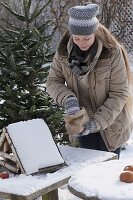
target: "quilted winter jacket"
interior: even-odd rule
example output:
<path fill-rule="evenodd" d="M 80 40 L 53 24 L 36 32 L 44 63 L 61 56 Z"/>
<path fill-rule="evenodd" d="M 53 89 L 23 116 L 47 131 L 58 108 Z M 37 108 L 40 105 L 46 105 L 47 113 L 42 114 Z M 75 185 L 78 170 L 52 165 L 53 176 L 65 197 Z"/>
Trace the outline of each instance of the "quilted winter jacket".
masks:
<path fill-rule="evenodd" d="M 88 86 L 90 96 L 91 104 L 94 114 L 92 117 L 96 119 L 99 124 L 100 124 L 101 128 L 100 132 L 107 147 L 109 151 L 113 151 L 119 147 L 128 140 L 132 129 L 132 122 L 127 110 L 126 104 L 128 96 L 128 88 L 127 73 L 122 53 L 121 48 L 118 46 L 109 53 L 107 57 L 102 59 L 100 56 L 103 50 L 103 46 L 102 42 L 98 39 L 98 49 L 93 61 L 91 62 L 90 71 L 87 72 L 86 77 L 86 86 Z M 71 36 L 68 29 L 60 42 L 56 53 L 54 57 L 52 65 L 49 71 L 49 74 L 47 78 L 47 90 L 49 94 L 58 104 L 63 105 L 65 99 L 70 95 L 74 95 L 79 98 L 77 81 L 78 81 L 77 75 L 74 74 L 70 68 L 68 60 L 68 57 L 71 50 L 70 40 Z"/>

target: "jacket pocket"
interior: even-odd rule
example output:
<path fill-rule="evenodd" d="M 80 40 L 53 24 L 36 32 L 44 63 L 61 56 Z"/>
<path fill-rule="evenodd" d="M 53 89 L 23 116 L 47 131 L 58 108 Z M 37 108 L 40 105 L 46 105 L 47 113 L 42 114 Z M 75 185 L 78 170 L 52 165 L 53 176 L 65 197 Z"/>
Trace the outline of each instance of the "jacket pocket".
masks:
<path fill-rule="evenodd" d="M 126 106 L 125 106 L 122 111 L 118 116 L 115 121 L 111 126 L 104 130 L 105 136 L 107 141 L 109 145 L 109 149 L 112 151 L 118 148 L 119 147 L 128 140 L 131 132 L 131 126 L 132 128 L 131 120 L 129 116 L 128 112 L 126 108 Z"/>
<path fill-rule="evenodd" d="M 129 125 L 131 124 L 131 120 L 128 113 L 126 106 L 125 106 L 122 111 L 118 116 L 115 121 L 111 126 L 112 130 L 117 134 L 121 134 L 128 129 Z"/>

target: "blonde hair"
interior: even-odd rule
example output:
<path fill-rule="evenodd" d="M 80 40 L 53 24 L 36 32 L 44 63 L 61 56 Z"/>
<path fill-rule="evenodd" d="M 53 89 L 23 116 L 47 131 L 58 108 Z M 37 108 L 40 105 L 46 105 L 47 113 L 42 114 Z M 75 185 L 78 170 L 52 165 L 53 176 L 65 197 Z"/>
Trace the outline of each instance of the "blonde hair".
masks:
<path fill-rule="evenodd" d="M 133 114 L 133 86 L 132 88 L 133 82 L 133 77 L 129 63 L 129 61 L 127 53 L 125 49 L 116 39 L 102 24 L 100 24 L 98 29 L 96 33 L 95 32 L 96 38 L 97 38 L 101 40 L 103 44 L 108 50 L 112 50 L 113 49 L 117 46 L 119 46 L 121 48 L 124 60 L 125 60 L 125 65 L 127 73 L 128 81 L 129 92 L 128 99 L 126 104 L 130 115 L 132 116 Z"/>

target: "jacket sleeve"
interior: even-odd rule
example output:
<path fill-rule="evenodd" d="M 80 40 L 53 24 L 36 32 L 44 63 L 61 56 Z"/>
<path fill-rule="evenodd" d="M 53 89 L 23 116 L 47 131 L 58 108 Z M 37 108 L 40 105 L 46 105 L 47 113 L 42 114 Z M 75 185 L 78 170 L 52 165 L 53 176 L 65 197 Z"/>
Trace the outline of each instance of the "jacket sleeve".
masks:
<path fill-rule="evenodd" d="M 126 68 L 125 63 L 122 52 L 120 48 L 117 48 L 114 52 L 111 57 L 111 68 L 109 88 L 109 94 L 107 99 L 104 103 L 98 110 L 94 115 L 94 117 L 98 122 L 102 128 L 103 130 L 114 123 L 114 121 L 116 118 L 120 113 L 125 105 L 127 101 L 128 95 L 128 81 Z"/>
<path fill-rule="evenodd" d="M 74 95 L 75 96 L 73 92 L 66 86 L 65 81 L 65 77 L 63 73 L 62 66 L 62 64 L 59 57 L 57 53 L 56 53 L 54 57 L 53 62 L 50 68 L 46 83 L 46 88 L 49 95 L 53 98 L 55 102 L 61 105 L 62 105 L 64 104 L 64 100 L 70 95 Z"/>

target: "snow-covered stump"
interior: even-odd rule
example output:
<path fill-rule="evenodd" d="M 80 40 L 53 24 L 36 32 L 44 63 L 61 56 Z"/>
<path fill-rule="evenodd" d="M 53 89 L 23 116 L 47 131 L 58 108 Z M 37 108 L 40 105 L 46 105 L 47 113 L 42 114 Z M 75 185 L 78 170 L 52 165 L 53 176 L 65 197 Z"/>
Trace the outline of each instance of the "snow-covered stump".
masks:
<path fill-rule="evenodd" d="M 126 166 L 129 166 L 133 164 L 132 158 L 131 160 L 112 160 L 105 162 L 92 164 L 92 165 L 85 167 L 77 172 L 76 174 L 69 179 L 68 187 L 71 193 L 80 198 L 84 200 L 132 200 L 133 198 L 133 182 L 123 182 L 120 178 L 121 173 L 122 173 Z"/>

